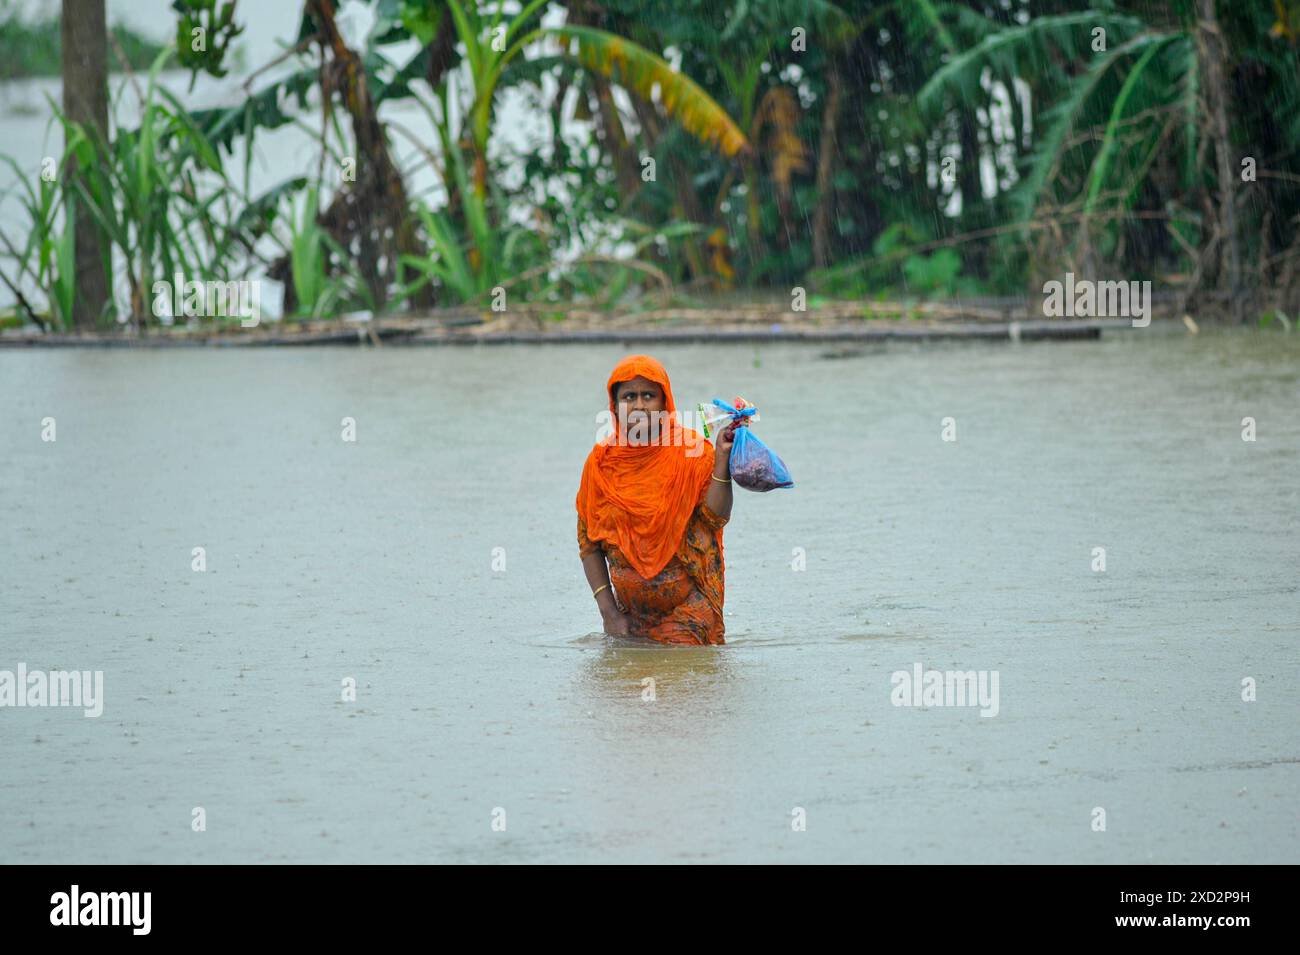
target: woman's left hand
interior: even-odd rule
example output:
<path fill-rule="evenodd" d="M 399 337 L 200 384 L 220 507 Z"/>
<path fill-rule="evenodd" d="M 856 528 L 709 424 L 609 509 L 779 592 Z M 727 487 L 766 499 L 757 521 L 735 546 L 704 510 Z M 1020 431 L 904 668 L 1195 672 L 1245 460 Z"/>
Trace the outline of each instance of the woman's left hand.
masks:
<path fill-rule="evenodd" d="M 723 454 L 729 455 L 734 443 L 734 435 L 737 427 L 743 427 L 747 426 L 747 422 L 744 418 L 734 422 L 718 433 L 715 448 L 716 452 Z"/>

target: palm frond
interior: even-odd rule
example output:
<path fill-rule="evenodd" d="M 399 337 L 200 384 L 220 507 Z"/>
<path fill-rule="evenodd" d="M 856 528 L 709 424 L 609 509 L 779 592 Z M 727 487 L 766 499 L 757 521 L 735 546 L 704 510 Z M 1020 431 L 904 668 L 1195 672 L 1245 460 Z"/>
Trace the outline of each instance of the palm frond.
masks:
<path fill-rule="evenodd" d="M 1166 36 L 1146 45 L 1140 57 L 1128 73 L 1112 107 L 1099 153 L 1091 166 L 1084 213 L 1089 215 L 1094 209 L 1119 145 L 1119 128 L 1129 103 L 1143 78 L 1148 67 L 1162 48 L 1180 38 L 1173 36 Z"/>
<path fill-rule="evenodd" d="M 654 53 L 622 37 L 595 28 L 567 26 L 547 31 L 576 43 L 576 58 L 584 67 L 619 84 L 647 101 L 653 101 L 656 90 L 665 112 L 694 137 L 729 158 L 751 150 L 744 134 L 723 108 L 704 90 L 689 77 L 673 69 L 669 63 Z"/>
<path fill-rule="evenodd" d="M 1170 40 L 1169 34 L 1142 34 L 1110 50 L 1096 59 L 1085 73 L 1074 80 L 1063 100 L 1057 103 L 1044 117 L 1049 120 L 1048 128 L 1041 139 L 1026 175 L 1016 188 L 1012 203 L 1018 221 L 1025 221 L 1030 217 L 1057 161 L 1069 132 L 1074 128 L 1091 94 L 1108 71 L 1130 55 L 1154 45 L 1162 45 Z"/>
<path fill-rule="evenodd" d="M 954 57 L 934 74 L 918 94 L 918 104 L 923 111 L 934 112 L 943 107 L 946 97 L 951 96 L 962 102 L 973 100 L 980 89 L 980 80 L 985 67 L 1006 75 L 1033 64 L 1039 71 L 1050 59 L 1051 49 L 1057 49 L 1067 60 L 1092 54 L 1089 46 L 1093 29 L 1100 28 L 1106 31 L 1109 54 L 1115 49 L 1109 45 L 1116 38 L 1123 39 L 1138 33 L 1143 27 L 1142 22 L 1134 17 L 1090 11 L 1036 18 L 1023 25 L 1008 28 L 987 36 L 974 47 Z"/>

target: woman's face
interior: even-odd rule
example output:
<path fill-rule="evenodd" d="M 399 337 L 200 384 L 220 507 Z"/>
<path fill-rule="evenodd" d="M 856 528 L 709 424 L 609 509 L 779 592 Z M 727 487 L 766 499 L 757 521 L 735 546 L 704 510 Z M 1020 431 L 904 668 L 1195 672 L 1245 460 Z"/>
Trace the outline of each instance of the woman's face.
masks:
<path fill-rule="evenodd" d="M 628 381 L 618 383 L 615 387 L 615 400 L 618 419 L 625 424 L 628 445 L 645 445 L 657 440 L 661 418 L 665 411 L 664 393 L 660 385 L 643 377 L 639 376 Z"/>

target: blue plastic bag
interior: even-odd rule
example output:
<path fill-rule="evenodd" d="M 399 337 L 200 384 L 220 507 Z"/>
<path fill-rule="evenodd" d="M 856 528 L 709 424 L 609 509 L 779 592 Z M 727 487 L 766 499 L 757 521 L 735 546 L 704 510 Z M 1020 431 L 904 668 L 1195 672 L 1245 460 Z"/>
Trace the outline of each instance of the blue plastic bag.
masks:
<path fill-rule="evenodd" d="M 762 492 L 794 486 L 790 473 L 781 459 L 772 450 L 753 434 L 748 426 L 735 428 L 729 464 L 732 478 L 735 483 L 748 490 Z M 734 420 L 751 417 L 757 409 L 752 406 L 737 409 L 717 399 L 712 403 L 719 408 L 730 413 Z"/>

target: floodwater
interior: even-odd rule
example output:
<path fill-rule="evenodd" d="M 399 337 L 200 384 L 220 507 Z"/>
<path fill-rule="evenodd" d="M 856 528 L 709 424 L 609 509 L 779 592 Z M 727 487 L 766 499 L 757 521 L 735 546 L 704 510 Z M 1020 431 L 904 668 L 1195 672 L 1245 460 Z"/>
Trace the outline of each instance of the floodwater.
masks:
<path fill-rule="evenodd" d="M 708 650 L 606 644 L 576 554 L 574 495 L 617 347 L 0 351 L 0 668 L 103 670 L 103 716 L 66 708 L 0 708 L 0 860 L 7 862 L 754 862 L 1300 862 L 1299 424 L 1300 334 L 1163 332 L 1155 328 L 1071 343 L 889 345 L 836 354 L 807 345 L 659 347 L 681 405 L 741 393 L 761 408 L 760 434 L 789 464 L 798 487 L 761 496 L 739 490 L 726 546 L 728 646 Z M 928 669 L 997 672 L 996 716 L 969 706 L 893 706 L 892 673 Z M 342 418 L 356 419 L 356 442 L 341 440 Z M 205 547 L 206 572 L 192 570 L 193 548 Z M 56 441 L 40 440 L 45 417 L 55 418 Z M 942 441 L 943 418 L 954 418 L 956 441 Z"/>

